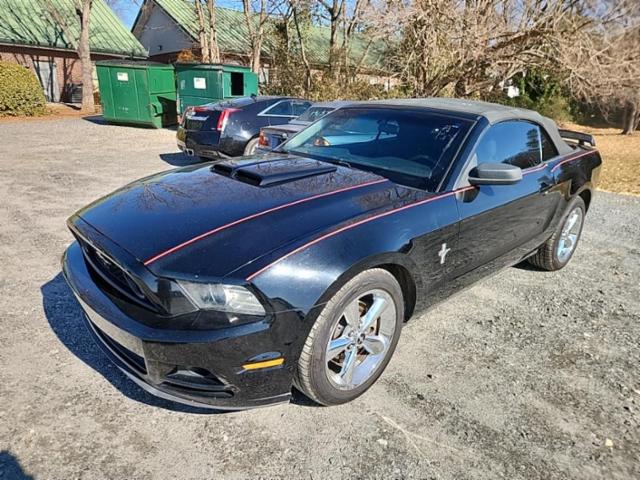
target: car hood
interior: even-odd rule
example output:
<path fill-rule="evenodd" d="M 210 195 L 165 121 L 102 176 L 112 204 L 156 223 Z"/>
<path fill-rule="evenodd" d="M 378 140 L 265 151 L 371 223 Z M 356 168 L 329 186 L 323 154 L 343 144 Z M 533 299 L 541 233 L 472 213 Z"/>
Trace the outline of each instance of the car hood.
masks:
<path fill-rule="evenodd" d="M 80 218 L 146 265 L 156 275 L 180 278 L 221 278 L 261 256 L 290 243 L 389 204 L 402 188 L 379 176 L 366 172 L 298 156 L 274 155 L 251 157 L 214 164 L 210 163 L 172 170 L 138 180 L 89 205 L 77 213 Z"/>

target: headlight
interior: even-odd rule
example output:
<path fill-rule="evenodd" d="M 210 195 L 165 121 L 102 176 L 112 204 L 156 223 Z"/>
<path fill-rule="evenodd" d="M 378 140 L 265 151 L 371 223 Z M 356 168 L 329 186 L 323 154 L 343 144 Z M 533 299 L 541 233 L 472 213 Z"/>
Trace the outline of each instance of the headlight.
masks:
<path fill-rule="evenodd" d="M 217 284 L 196 283 L 181 280 L 177 282 L 184 293 L 195 306 L 201 309 L 208 309 L 240 314 L 255 315 L 265 315 L 265 311 L 263 307 L 256 297 L 247 289 L 241 286 Z"/>

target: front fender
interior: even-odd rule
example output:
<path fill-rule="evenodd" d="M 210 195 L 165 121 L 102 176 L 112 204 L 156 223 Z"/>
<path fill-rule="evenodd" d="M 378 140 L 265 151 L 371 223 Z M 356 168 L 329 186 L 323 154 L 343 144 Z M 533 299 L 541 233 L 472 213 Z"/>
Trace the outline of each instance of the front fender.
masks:
<path fill-rule="evenodd" d="M 421 287 L 421 278 L 415 274 L 417 267 L 411 258 L 401 251 L 375 252 L 366 248 L 359 249 L 353 244 L 343 251 L 330 247 L 328 242 L 327 249 L 319 249 L 308 252 L 303 259 L 290 258 L 266 272 L 253 282 L 256 287 L 273 302 L 275 310 L 294 310 L 300 312 L 301 323 L 290 347 L 292 352 L 299 354 L 308 334 L 324 306 L 339 289 L 358 273 L 374 267 L 389 266 L 402 267 L 412 278 L 414 285 L 409 290 L 413 298 L 405 299 L 406 309 L 411 311 L 416 294 L 415 290 Z M 328 249 L 335 253 L 331 257 L 327 256 Z"/>
<path fill-rule="evenodd" d="M 384 265 L 394 265 L 402 267 L 410 274 L 417 290 L 422 288 L 422 278 L 417 273 L 419 268 L 408 253 L 412 248 L 411 231 L 407 229 L 398 231 L 396 235 L 385 235 L 372 226 L 366 225 L 345 234 L 337 235 L 326 239 L 279 261 L 252 280 L 253 284 L 268 297 L 282 302 L 279 308 L 288 308 L 308 312 L 314 307 L 323 305 L 350 279 L 358 273 L 369 268 Z"/>

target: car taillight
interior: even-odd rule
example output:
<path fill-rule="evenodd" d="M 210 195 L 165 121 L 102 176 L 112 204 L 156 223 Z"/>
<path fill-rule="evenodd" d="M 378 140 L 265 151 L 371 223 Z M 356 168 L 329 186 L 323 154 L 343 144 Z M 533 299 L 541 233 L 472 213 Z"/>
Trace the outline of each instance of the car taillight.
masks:
<path fill-rule="evenodd" d="M 229 118 L 232 113 L 238 111 L 238 109 L 234 108 L 225 108 L 221 113 L 218 119 L 216 129 L 221 132 L 225 128 Z"/>
<path fill-rule="evenodd" d="M 268 139 L 267 138 L 261 130 L 258 142 L 259 145 L 262 146 L 268 147 L 269 145 Z"/>
<path fill-rule="evenodd" d="M 192 106 L 188 106 L 183 113 L 183 115 L 178 115 L 178 120 L 179 124 L 183 125 L 184 120 L 191 114 L 192 114 L 194 110 Z"/>

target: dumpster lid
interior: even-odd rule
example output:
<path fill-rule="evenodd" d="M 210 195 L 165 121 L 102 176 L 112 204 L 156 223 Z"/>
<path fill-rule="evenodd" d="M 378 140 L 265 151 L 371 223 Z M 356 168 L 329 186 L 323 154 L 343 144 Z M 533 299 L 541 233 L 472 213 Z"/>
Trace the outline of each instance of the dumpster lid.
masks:
<path fill-rule="evenodd" d="M 103 60 L 95 62 L 97 66 L 112 66 L 116 67 L 139 68 L 146 68 L 150 67 L 159 68 L 166 68 L 173 69 L 173 65 L 158 62 L 150 61 L 143 61 L 129 60 L 115 59 L 113 60 Z"/>
<path fill-rule="evenodd" d="M 244 71 L 249 72 L 252 70 L 248 67 L 242 65 L 215 63 L 184 62 L 178 62 L 174 64 L 176 68 L 185 69 L 198 69 L 221 70 L 229 70 Z"/>

